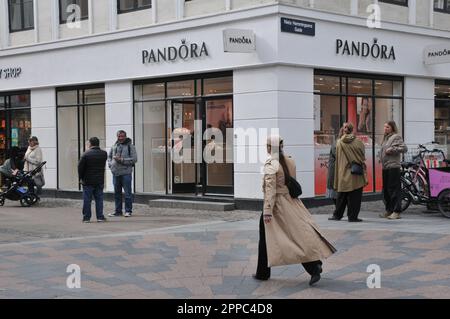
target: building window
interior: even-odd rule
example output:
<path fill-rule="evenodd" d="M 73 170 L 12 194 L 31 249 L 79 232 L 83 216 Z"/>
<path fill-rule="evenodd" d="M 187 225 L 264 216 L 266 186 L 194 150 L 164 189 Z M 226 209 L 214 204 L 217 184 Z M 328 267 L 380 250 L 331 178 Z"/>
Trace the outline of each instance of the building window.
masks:
<path fill-rule="evenodd" d="M 98 137 L 100 141 L 100 147 L 104 149 L 106 145 L 105 120 L 105 94 L 104 85 L 98 86 L 79 87 L 69 88 L 61 88 L 57 89 L 57 108 L 58 152 L 58 189 L 67 190 L 79 190 L 78 175 L 77 166 L 82 154 L 86 151 L 86 141 L 91 137 Z"/>
<path fill-rule="evenodd" d="M 408 6 L 408 0 L 379 0 L 379 2 L 382 2 L 392 4 L 404 6 Z"/>
<path fill-rule="evenodd" d="M 315 192 L 317 196 L 325 195 L 327 189 L 328 163 L 330 149 L 336 142 L 340 128 L 345 121 L 351 122 L 354 126 L 354 133 L 365 144 L 366 152 L 366 164 L 368 168 L 368 177 L 369 185 L 365 187 L 364 192 L 380 192 L 382 188 L 382 167 L 377 155 L 381 148 L 384 132 L 383 127 L 385 122 L 392 120 L 396 122 L 400 132 L 402 132 L 403 120 L 402 114 L 403 110 L 403 82 L 401 78 L 375 77 L 367 75 L 334 73 L 323 71 L 316 71 L 314 81 L 314 131 L 315 153 Z"/>
<path fill-rule="evenodd" d="M 88 0 L 59 0 L 59 8 L 60 24 L 64 24 L 68 22 L 74 22 L 78 20 L 84 20 L 88 19 L 89 15 L 88 4 Z M 79 12 L 80 16 L 78 17 L 75 15 Z"/>
<path fill-rule="evenodd" d="M 0 166 L 9 157 L 10 149 L 17 146 L 24 155 L 28 145 L 28 140 L 31 135 L 31 112 L 30 91 L 24 92 L 0 93 Z"/>
<path fill-rule="evenodd" d="M 138 157 L 143 159 L 136 164 L 136 192 L 141 193 L 185 193 L 232 194 L 233 190 L 233 164 L 225 160 L 229 158 L 233 159 L 233 139 L 228 139 L 227 133 L 233 128 L 233 79 L 230 73 L 144 81 L 134 82 L 134 134 Z M 202 154 L 212 149 L 217 153 L 221 152 L 223 162 L 201 163 L 193 162 L 195 155 L 190 152 L 199 147 Z M 192 144 L 188 145 L 190 140 L 184 137 L 197 135 L 199 130 L 204 139 L 200 146 L 194 137 Z M 177 161 L 173 159 L 174 154 L 182 154 L 184 161 Z"/>
<path fill-rule="evenodd" d="M 450 150 L 449 146 L 450 142 L 450 82 L 436 81 L 435 88 L 435 141 L 444 147 L 446 150 L 447 157 L 449 156 Z"/>
<path fill-rule="evenodd" d="M 151 8 L 152 4 L 152 0 L 118 0 L 118 11 L 117 9 L 118 14 L 130 12 L 140 10 Z"/>
<path fill-rule="evenodd" d="M 33 0 L 8 0 L 9 16 L 9 26 L 10 32 L 15 32 L 29 30 L 34 29 L 34 23 Z"/>
<path fill-rule="evenodd" d="M 438 12 L 450 13 L 450 0 L 434 0 L 434 10 Z"/>

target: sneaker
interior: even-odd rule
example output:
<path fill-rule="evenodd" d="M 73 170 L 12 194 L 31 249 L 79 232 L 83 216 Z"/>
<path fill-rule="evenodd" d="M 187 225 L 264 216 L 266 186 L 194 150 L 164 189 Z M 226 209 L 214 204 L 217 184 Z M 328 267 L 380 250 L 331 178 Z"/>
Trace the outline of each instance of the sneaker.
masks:
<path fill-rule="evenodd" d="M 348 222 L 363 222 L 363 220 L 358 218 L 354 219 L 349 219 Z"/>
<path fill-rule="evenodd" d="M 97 219 L 98 224 L 99 223 L 108 221 L 107 220 L 106 218 L 100 218 L 102 219 Z"/>
<path fill-rule="evenodd" d="M 391 212 L 387 212 L 379 214 L 379 217 L 382 218 L 387 218 L 393 213 Z"/>
<path fill-rule="evenodd" d="M 107 215 L 110 217 L 121 217 L 122 215 L 122 213 L 111 213 Z"/>
<path fill-rule="evenodd" d="M 388 219 L 393 220 L 397 219 L 401 219 L 400 214 L 395 212 L 391 214 L 388 218 Z"/>
<path fill-rule="evenodd" d="M 84 220 L 81 222 L 86 223 L 90 223 L 90 220 Z"/>
<path fill-rule="evenodd" d="M 125 213 L 124 217 L 131 217 L 132 215 L 132 213 L 128 213 L 130 212 L 126 213 Z"/>

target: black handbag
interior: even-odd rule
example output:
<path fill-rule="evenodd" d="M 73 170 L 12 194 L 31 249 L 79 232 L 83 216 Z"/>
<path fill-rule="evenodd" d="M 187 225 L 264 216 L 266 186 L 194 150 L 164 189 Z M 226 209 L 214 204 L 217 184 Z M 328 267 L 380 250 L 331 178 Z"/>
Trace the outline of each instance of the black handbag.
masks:
<path fill-rule="evenodd" d="M 364 173 L 364 171 L 363 166 L 356 162 L 352 162 L 351 167 L 351 174 L 354 175 L 363 175 Z"/>
<path fill-rule="evenodd" d="M 289 193 L 292 198 L 298 198 L 301 194 L 302 196 L 302 188 L 298 181 L 294 178 L 290 176 L 289 175 L 287 186 L 289 190 Z"/>

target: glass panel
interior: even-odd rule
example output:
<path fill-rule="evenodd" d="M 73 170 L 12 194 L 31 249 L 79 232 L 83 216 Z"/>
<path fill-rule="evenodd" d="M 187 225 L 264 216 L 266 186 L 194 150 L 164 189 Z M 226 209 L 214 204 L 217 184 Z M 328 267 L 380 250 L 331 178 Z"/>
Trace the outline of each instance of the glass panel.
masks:
<path fill-rule="evenodd" d="M 328 163 L 331 146 L 335 143 L 341 124 L 340 109 L 341 111 L 341 97 L 337 96 L 318 95 L 314 95 L 314 101 L 315 125 L 314 130 L 315 152 L 315 194 L 318 196 L 325 195 L 327 188 L 328 167 Z"/>
<path fill-rule="evenodd" d="M 434 0 L 434 8 L 437 9 L 443 10 L 444 8 L 444 0 Z"/>
<path fill-rule="evenodd" d="M 143 159 L 136 164 L 136 186 L 137 192 L 154 193 L 165 193 L 166 189 L 166 161 L 165 130 L 165 101 L 157 102 L 135 103 L 135 141 L 137 148 L 138 158 Z"/>
<path fill-rule="evenodd" d="M 384 124 L 388 121 L 394 120 L 397 125 L 399 133 L 402 134 L 403 130 L 402 125 L 402 101 L 397 99 L 379 99 L 379 98 L 375 100 L 376 109 L 375 128 L 375 153 L 377 157 L 375 162 L 376 164 L 375 170 L 376 172 L 376 191 L 382 191 L 382 168 L 381 163 L 378 157 L 381 148 L 381 144 L 383 140 L 384 134 Z"/>
<path fill-rule="evenodd" d="M 214 78 L 204 79 L 204 95 L 224 94 L 228 93 L 232 94 L 233 92 L 233 78 L 231 77 L 224 77 L 220 78 Z"/>
<path fill-rule="evenodd" d="M 78 173 L 77 168 L 79 155 L 78 144 L 79 143 L 78 136 L 78 119 L 77 110 L 76 106 L 71 108 L 58 108 L 58 170 L 59 184 L 59 188 L 65 190 L 79 190 L 78 179 Z"/>
<path fill-rule="evenodd" d="M 0 96 L 0 109 L 6 108 L 6 98 L 4 96 Z"/>
<path fill-rule="evenodd" d="M 10 25 L 11 31 L 17 31 L 22 29 L 22 25 L 21 4 L 21 0 L 10 0 L 9 3 L 9 11 Z"/>
<path fill-rule="evenodd" d="M 103 104 L 99 106 L 93 106 L 85 107 L 85 128 L 86 130 L 85 135 L 85 139 L 87 140 L 92 137 L 97 137 L 100 141 L 100 147 L 104 150 L 106 146 L 105 121 L 105 108 Z"/>
<path fill-rule="evenodd" d="M 402 92 L 402 82 L 398 81 L 397 81 L 375 80 L 375 95 L 378 96 L 391 96 L 400 97 L 403 95 Z"/>
<path fill-rule="evenodd" d="M 20 108 L 29 107 L 31 106 L 30 99 L 30 94 L 21 94 L 19 95 L 11 95 L 10 98 L 10 103 L 9 107 L 12 108 Z"/>
<path fill-rule="evenodd" d="M 446 99 L 447 100 L 441 99 L 435 100 L 435 141 L 440 144 L 440 146 L 444 151 L 447 155 L 447 159 L 450 155 L 450 146 L 449 148 L 450 140 L 450 98 Z"/>
<path fill-rule="evenodd" d="M 103 88 L 98 88 L 94 89 L 88 89 L 84 90 L 84 104 L 104 104 L 105 102 L 105 89 Z"/>
<path fill-rule="evenodd" d="M 163 83 L 156 83 L 154 84 L 153 84 L 136 85 L 134 91 L 135 97 L 134 97 L 136 101 L 150 100 L 163 99 L 165 98 L 165 84 Z"/>
<path fill-rule="evenodd" d="M 74 91 L 61 91 L 57 92 L 57 102 L 58 106 L 66 106 L 70 105 L 73 106 L 78 104 L 77 94 L 77 90 L 72 90 Z"/>
<path fill-rule="evenodd" d="M 195 147 L 193 142 L 195 121 L 195 104 L 179 103 L 173 103 L 173 142 L 174 180 L 173 178 L 174 184 L 188 184 L 196 182 L 195 175 L 195 171 L 196 167 L 194 161 L 194 153 Z"/>
<path fill-rule="evenodd" d="M 207 174 L 206 178 L 207 186 L 229 187 L 233 187 L 233 129 L 232 100 L 228 99 L 222 100 L 212 100 L 206 102 L 206 116 L 207 130 L 205 134 L 206 144 L 204 152 L 204 156 L 206 164 Z"/>
<path fill-rule="evenodd" d="M 24 11 L 24 15 L 23 19 L 24 25 L 22 26 L 26 29 L 27 28 L 31 28 L 35 25 L 34 24 L 33 0 L 25 0 L 23 1 Z"/>
<path fill-rule="evenodd" d="M 435 88 L 435 97 L 439 99 L 449 99 L 450 97 L 450 85 L 438 84 L 437 84 Z"/>
<path fill-rule="evenodd" d="M 314 80 L 314 92 L 317 93 L 339 94 L 341 93 L 339 88 L 340 84 L 339 77 L 329 76 L 315 75 Z"/>
<path fill-rule="evenodd" d="M 349 90 L 348 94 L 353 95 L 372 95 L 372 80 L 368 79 L 349 78 L 348 81 L 348 90 Z"/>
<path fill-rule="evenodd" d="M 185 81 L 171 82 L 167 83 L 167 93 L 168 97 L 177 97 L 194 96 L 195 93 L 194 80 L 187 80 L 189 81 Z"/>
<path fill-rule="evenodd" d="M 31 110 L 11 110 L 11 129 L 10 133 L 11 139 L 11 147 L 18 147 L 24 149 L 28 148 L 28 140 L 31 135 Z"/>

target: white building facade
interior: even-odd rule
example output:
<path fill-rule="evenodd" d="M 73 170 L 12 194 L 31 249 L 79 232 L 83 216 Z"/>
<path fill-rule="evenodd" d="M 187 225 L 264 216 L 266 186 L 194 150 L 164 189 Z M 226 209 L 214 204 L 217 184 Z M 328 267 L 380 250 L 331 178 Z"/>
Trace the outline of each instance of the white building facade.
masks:
<path fill-rule="evenodd" d="M 450 128 L 450 16 L 446 11 L 447 1 L 442 2 L 443 11 L 432 10 L 441 4 L 434 1 L 409 1 L 406 6 L 382 3 L 381 28 L 368 28 L 366 9 L 373 1 L 336 1 L 336 8 L 320 7 L 322 1 L 208 1 L 209 4 L 191 1 L 142 1 L 142 10 L 126 10 L 114 1 L 88 1 L 81 11 L 87 18 L 81 20 L 79 27 L 70 29 L 63 23 L 58 1 L 34 1 L 33 29 L 27 30 L 27 17 L 18 20 L 7 13 L 10 1 L 1 0 L 0 93 L 1 130 L 0 135 L 0 155 L 5 159 L 11 146 L 25 147 L 28 135 L 38 136 L 46 161 L 46 189 L 61 191 L 79 191 L 76 166 L 89 137 L 98 136 L 106 149 L 115 143 L 117 130 L 126 130 L 137 148 L 139 160 L 135 168 L 135 193 L 162 197 L 183 194 L 199 196 L 219 195 L 246 201 L 261 200 L 261 166 L 264 161 L 265 134 L 275 128 L 284 138 L 287 152 L 295 158 L 304 198 L 322 197 L 325 193 L 328 153 L 344 120 L 354 122 L 357 135 L 365 142 L 370 183 L 364 191 L 374 193 L 381 191 L 381 169 L 377 156 L 386 120 L 395 120 L 408 145 L 412 147 L 438 139 L 447 147 L 447 132 Z M 206 162 L 201 154 L 222 155 L 225 162 Z M 105 188 L 112 191 L 112 179 L 108 171 Z M 397 9 L 396 22 L 388 15 L 391 7 Z M 23 31 L 11 32 L 11 18 L 18 28 Z M 175 160 L 181 154 L 185 161 L 181 163 Z"/>

